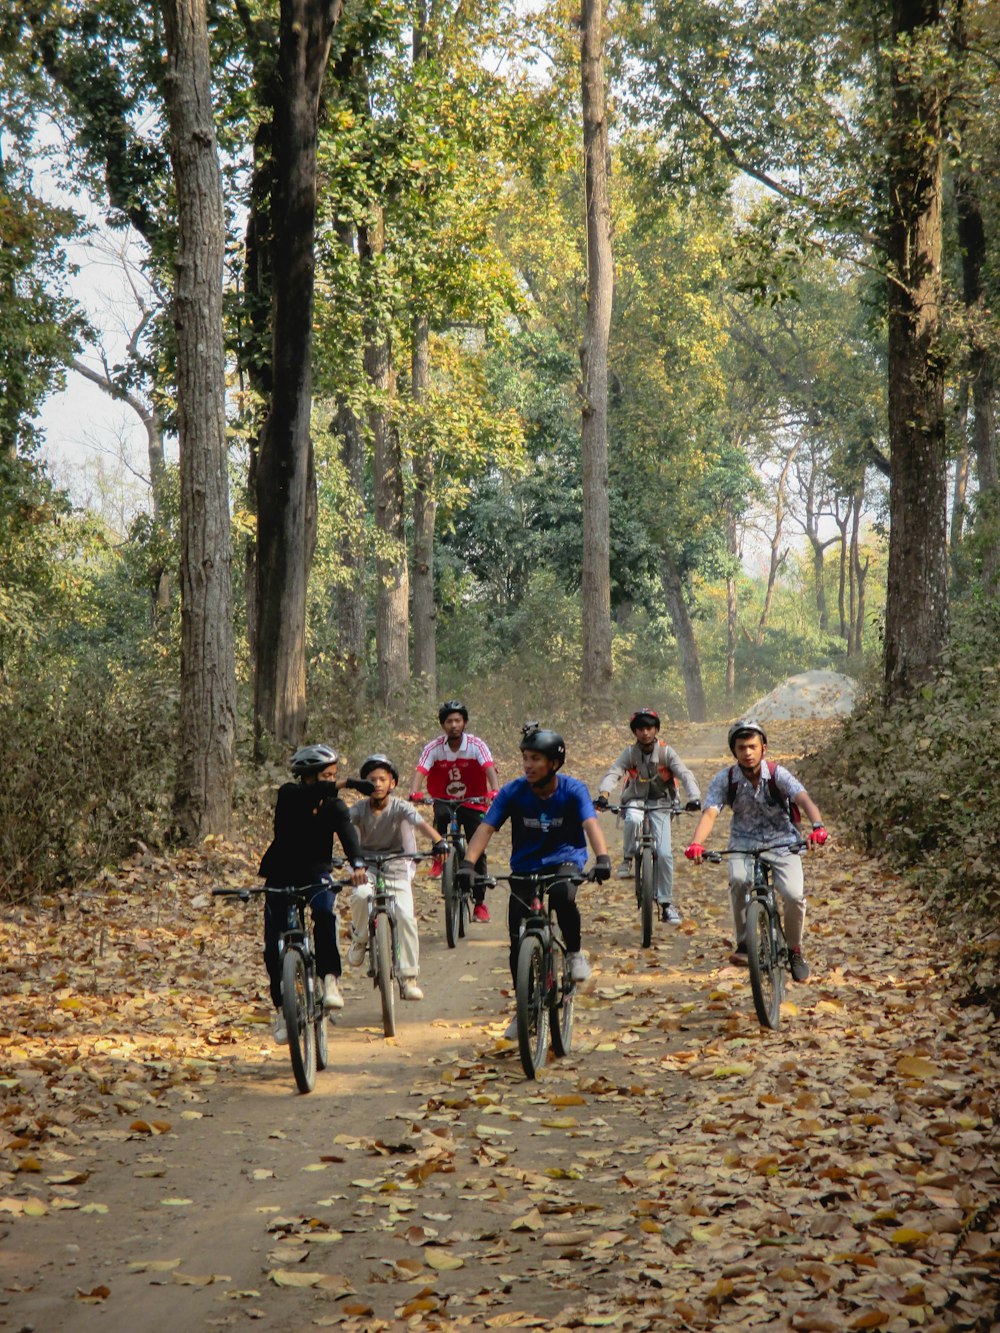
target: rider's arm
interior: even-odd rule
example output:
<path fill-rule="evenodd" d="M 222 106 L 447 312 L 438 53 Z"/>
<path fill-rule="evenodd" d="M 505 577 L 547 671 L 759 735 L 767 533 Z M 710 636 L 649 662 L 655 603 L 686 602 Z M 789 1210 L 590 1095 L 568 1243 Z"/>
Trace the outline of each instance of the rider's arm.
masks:
<path fill-rule="evenodd" d="M 711 833 L 719 813 L 719 807 L 711 806 L 706 806 L 702 812 L 691 841 L 690 846 L 703 846 Z"/>
<path fill-rule="evenodd" d="M 607 846 L 599 820 L 594 816 L 583 821 L 583 829 L 592 851 L 595 856 L 607 856 Z"/>
<path fill-rule="evenodd" d="M 701 797 L 700 788 L 694 775 L 671 746 L 666 746 L 666 752 L 667 762 L 672 774 L 681 784 L 684 790 L 686 801 L 700 801 Z"/>
<path fill-rule="evenodd" d="M 474 865 L 484 853 L 495 831 L 494 827 L 483 820 L 478 826 L 469 843 L 465 853 L 465 861 Z"/>
<path fill-rule="evenodd" d="M 806 790 L 802 789 L 794 798 L 795 803 L 814 826 L 823 826 L 822 817 L 818 808 Z"/>
<path fill-rule="evenodd" d="M 599 785 L 599 793 L 606 796 L 616 787 L 626 773 L 630 757 L 630 748 L 626 747 L 611 766 Z"/>
<path fill-rule="evenodd" d="M 485 774 L 488 791 L 494 792 L 499 790 L 499 778 L 495 765 L 491 764 L 485 770 Z"/>

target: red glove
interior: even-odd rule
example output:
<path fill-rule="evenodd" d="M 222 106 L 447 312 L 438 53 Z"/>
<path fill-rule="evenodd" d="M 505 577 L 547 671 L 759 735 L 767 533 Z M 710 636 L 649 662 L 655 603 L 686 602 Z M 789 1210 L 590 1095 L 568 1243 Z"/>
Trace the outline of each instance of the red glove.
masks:
<path fill-rule="evenodd" d="M 704 857 L 706 849 L 701 844 L 695 843 L 691 843 L 685 850 L 684 854 L 686 858 L 692 861 L 697 861 Z"/>
<path fill-rule="evenodd" d="M 814 825 L 807 840 L 810 845 L 821 846 L 828 840 L 828 832 L 822 824 Z"/>
<path fill-rule="evenodd" d="M 408 800 L 413 803 L 423 803 L 424 797 L 422 790 L 409 793 Z"/>

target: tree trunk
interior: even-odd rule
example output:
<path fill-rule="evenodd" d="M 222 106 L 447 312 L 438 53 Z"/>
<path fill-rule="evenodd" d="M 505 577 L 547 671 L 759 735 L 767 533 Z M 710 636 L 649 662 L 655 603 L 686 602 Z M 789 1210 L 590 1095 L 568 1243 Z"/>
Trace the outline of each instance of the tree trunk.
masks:
<path fill-rule="evenodd" d="M 389 709 L 402 699 L 409 682 L 408 626 L 409 583 L 404 521 L 404 494 L 402 461 L 398 435 L 390 422 L 389 403 L 393 388 L 392 353 L 389 331 L 376 319 L 366 320 L 365 331 L 364 367 L 370 383 L 369 427 L 374 449 L 374 492 L 377 539 L 376 562 L 376 644 L 378 700 Z M 384 216 L 380 207 L 373 223 L 359 228 L 359 251 L 363 267 L 368 270 L 367 289 L 370 310 L 377 310 L 381 304 L 377 297 L 380 282 L 378 270 L 385 248 Z"/>
<path fill-rule="evenodd" d="M 739 559 L 736 518 L 731 504 L 726 507 L 726 527 L 727 549 L 730 558 L 726 576 L 727 620 L 726 698 L 731 701 L 735 694 L 735 655 L 737 631 L 737 592 L 736 571 Z"/>
<path fill-rule="evenodd" d="M 860 548 L 859 535 L 864 493 L 864 479 L 853 497 L 853 509 L 850 544 L 851 576 L 851 617 L 850 634 L 848 642 L 848 656 L 859 658 L 863 655 L 863 637 L 865 610 L 865 582 L 869 566 L 869 557 L 862 566 L 860 558 Z"/>
<path fill-rule="evenodd" d="M 930 81 L 920 67 L 924 45 L 935 39 L 941 19 L 938 0 L 893 0 L 894 43 L 889 141 L 888 308 L 888 398 L 891 451 L 890 524 L 886 618 L 885 686 L 888 698 L 909 694 L 933 673 L 946 642 L 948 630 L 947 493 L 943 359 L 940 345 L 942 216 L 941 175 L 942 168 L 941 87 Z"/>
<path fill-rule="evenodd" d="M 345 687 L 350 691 L 356 712 L 366 693 L 366 612 L 364 582 L 365 560 L 365 449 L 359 422 L 348 402 L 339 403 L 333 429 L 339 443 L 339 455 L 346 477 L 351 509 L 338 536 L 338 555 L 346 577 L 333 594 L 338 656 L 345 672 Z"/>
<path fill-rule="evenodd" d="M 691 722 L 703 722 L 707 720 L 707 712 L 697 645 L 687 605 L 684 588 L 680 573 L 670 552 L 665 548 L 661 553 L 661 580 L 666 606 L 671 619 L 678 648 L 682 677 L 684 682 L 688 717 Z"/>
<path fill-rule="evenodd" d="M 414 669 L 419 685 L 429 702 L 433 703 L 437 693 L 436 658 L 436 613 L 434 595 L 434 533 L 437 503 L 434 497 L 433 460 L 427 450 L 418 450 L 413 460 L 414 480 L 413 584 L 412 597 L 414 653 Z M 430 382 L 429 325 L 426 317 L 417 315 L 412 322 L 413 339 L 411 388 L 414 403 L 419 404 L 426 396 Z"/>
<path fill-rule="evenodd" d="M 255 738 L 259 755 L 266 736 L 290 746 L 304 739 L 306 723 L 305 635 L 308 579 L 315 542 L 316 500 L 310 427 L 312 388 L 311 362 L 315 263 L 314 247 L 317 179 L 316 153 L 320 94 L 332 36 L 341 8 L 340 0 L 282 0 L 272 140 L 272 394 L 268 418 L 261 436 L 256 479 L 258 518 L 257 567 L 257 651 L 255 685 Z"/>
<path fill-rule="evenodd" d="M 225 366 L 222 305 L 225 232 L 222 185 L 212 114 L 208 35 L 204 0 L 163 0 L 168 59 L 166 84 L 178 224 L 173 311 L 176 343 L 180 468 L 182 641 L 181 648 L 180 740 L 174 810 L 183 836 L 190 841 L 227 832 L 231 823 L 235 760 L 236 694 L 232 631 L 231 559 L 225 404 Z"/>
<path fill-rule="evenodd" d="M 601 705 L 609 700 L 612 672 L 610 596 L 610 531 L 608 466 L 608 355 L 613 293 L 613 279 L 609 179 L 609 149 L 604 72 L 603 0 L 582 0 L 581 84 L 584 139 L 588 274 L 585 325 L 581 350 L 582 410 L 583 559 L 582 564 L 582 696 L 587 705 Z"/>

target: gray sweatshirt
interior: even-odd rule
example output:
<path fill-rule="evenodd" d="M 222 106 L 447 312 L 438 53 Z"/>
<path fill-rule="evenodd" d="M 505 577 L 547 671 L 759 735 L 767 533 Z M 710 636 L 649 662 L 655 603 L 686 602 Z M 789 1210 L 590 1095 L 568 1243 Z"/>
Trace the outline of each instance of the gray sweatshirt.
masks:
<path fill-rule="evenodd" d="M 700 800 L 700 790 L 693 774 L 685 765 L 672 747 L 658 740 L 647 757 L 637 742 L 623 750 L 599 785 L 599 790 L 610 793 L 620 781 L 624 781 L 621 798 L 623 802 L 659 798 L 672 797 L 674 783 L 679 782 L 683 787 L 686 801 Z"/>

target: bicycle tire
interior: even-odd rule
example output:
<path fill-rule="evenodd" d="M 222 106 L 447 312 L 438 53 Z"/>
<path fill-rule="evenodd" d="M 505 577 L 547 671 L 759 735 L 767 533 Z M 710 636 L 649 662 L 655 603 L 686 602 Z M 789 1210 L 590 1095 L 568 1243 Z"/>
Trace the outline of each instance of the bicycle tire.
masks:
<path fill-rule="evenodd" d="M 316 1061 L 317 1069 L 321 1071 L 325 1069 L 329 1062 L 327 1014 L 320 1002 L 317 1006 L 315 1025 Z"/>
<path fill-rule="evenodd" d="M 564 1057 L 570 1053 L 572 1046 L 575 998 L 575 984 L 571 979 L 565 954 L 560 950 L 558 954 L 562 963 L 562 972 L 558 992 L 554 986 L 549 1009 L 549 1024 L 553 1053 L 558 1057 Z"/>
<path fill-rule="evenodd" d="M 392 942 L 390 921 L 386 912 L 379 912 L 375 924 L 375 954 L 376 980 L 380 994 L 384 1034 L 388 1037 L 394 1036 L 396 1031 L 394 983 L 392 963 Z"/>
<path fill-rule="evenodd" d="M 517 1028 L 520 1057 L 526 1077 L 533 1080 L 544 1063 L 548 1047 L 549 1030 L 545 991 L 545 952 L 540 938 L 534 934 L 525 934 L 521 939 L 517 962 L 516 997 Z"/>
<path fill-rule="evenodd" d="M 765 903 L 754 898 L 748 905 L 746 919 L 746 938 L 751 987 L 756 1011 L 761 1026 L 777 1031 L 780 1021 L 780 1010 L 783 988 L 783 975 L 779 959 L 775 956 L 772 938 L 770 914 Z"/>
<path fill-rule="evenodd" d="M 641 931 L 641 947 L 646 948 L 650 947 L 652 941 L 654 912 L 654 873 L 652 849 L 647 847 L 640 850 L 637 865 L 637 881 L 640 911 Z"/>
<path fill-rule="evenodd" d="M 316 1052 L 315 1029 L 308 1012 L 307 975 L 305 962 L 298 948 L 290 947 L 285 952 L 282 977 L 282 1004 L 292 1069 L 296 1084 L 301 1093 L 308 1093 L 314 1088 L 316 1071 Z"/>
<path fill-rule="evenodd" d="M 446 938 L 448 948 L 452 949 L 456 947 L 461 931 L 461 905 L 462 895 L 458 880 L 458 854 L 452 849 L 445 861 L 442 872 L 442 888 L 444 903 Z"/>
<path fill-rule="evenodd" d="M 458 900 L 458 936 L 464 939 L 467 933 L 467 929 L 470 919 L 470 901 L 468 893 L 461 890 L 459 885 L 457 896 Z M 461 839 L 456 849 L 456 865 L 465 858 L 466 850 L 466 843 Z"/>

